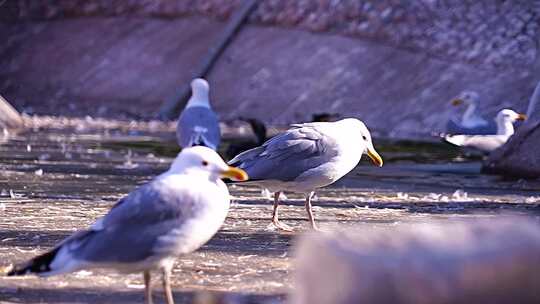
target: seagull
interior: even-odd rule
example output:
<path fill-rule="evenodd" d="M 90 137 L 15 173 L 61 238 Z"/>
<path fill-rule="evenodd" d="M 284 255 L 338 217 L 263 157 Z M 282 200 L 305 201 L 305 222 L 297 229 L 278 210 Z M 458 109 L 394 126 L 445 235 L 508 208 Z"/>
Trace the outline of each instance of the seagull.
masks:
<path fill-rule="evenodd" d="M 224 154 L 228 157 L 231 158 L 249 149 L 254 148 L 261 145 L 268 139 L 267 134 L 267 129 L 265 124 L 261 121 L 255 118 L 240 118 L 239 120 L 247 122 L 250 126 L 254 135 L 255 135 L 255 140 L 252 140 L 235 143 L 231 143 Z"/>
<path fill-rule="evenodd" d="M 192 96 L 188 101 L 185 108 L 180 115 L 177 124 L 177 140 L 180 147 L 184 148 L 194 146 L 205 146 L 217 151 L 221 136 L 218 117 L 211 107 L 209 100 L 209 85 L 207 81 L 201 78 L 196 78 L 191 82 Z"/>
<path fill-rule="evenodd" d="M 279 195 L 284 191 L 303 192 L 306 198 L 305 206 L 312 229 L 317 229 L 312 211 L 311 200 L 316 189 L 329 185 L 338 180 L 353 169 L 359 162 L 363 153 L 367 154 L 377 166 L 383 166 L 383 160 L 373 147 L 370 133 L 364 123 L 354 118 L 347 118 L 334 122 L 321 122 L 298 124 L 293 124 L 290 129 L 268 140 L 260 146 L 242 153 L 231 160 L 229 164 L 244 169 L 250 177 L 249 183 L 268 189 L 274 193 L 274 200 L 272 222 L 276 228 L 287 231 L 292 231 L 292 229 L 278 220 Z"/>
<path fill-rule="evenodd" d="M 170 283 L 171 268 L 176 257 L 196 250 L 208 241 L 219 229 L 227 215 L 230 201 L 228 189 L 220 178 L 225 177 L 240 181 L 246 180 L 248 175 L 242 170 L 228 166 L 216 152 L 206 147 L 193 147 L 184 149 L 173 162 L 169 170 L 132 192 L 115 204 L 105 217 L 98 219 L 89 229 L 77 232 L 58 244 L 54 249 L 32 259 L 25 264 L 15 268 L 8 273 L 9 276 L 24 275 L 32 273 L 42 276 L 55 275 L 93 268 L 110 268 L 124 272 L 142 272 L 145 285 L 145 304 L 152 303 L 151 286 L 151 270 L 161 270 L 165 295 L 168 304 L 174 303 Z"/>
<path fill-rule="evenodd" d="M 479 97 L 478 93 L 471 91 L 464 91 L 451 101 L 452 106 L 457 107 L 462 105 L 467 106 L 461 118 L 453 117 L 447 122 L 447 133 L 452 134 L 469 134 L 473 135 L 482 134 L 496 134 L 497 128 L 495 121 L 489 122 L 486 120 L 478 113 L 477 108 Z M 457 116 L 457 113 L 453 114 Z"/>
<path fill-rule="evenodd" d="M 497 134 L 493 135 L 447 135 L 443 138 L 448 142 L 457 146 L 471 147 L 486 152 L 490 152 L 505 144 L 510 137 L 514 134 L 514 128 L 513 123 L 517 120 L 524 120 L 528 117 L 524 114 L 520 114 L 510 109 L 503 109 L 496 115 L 497 129 Z"/>

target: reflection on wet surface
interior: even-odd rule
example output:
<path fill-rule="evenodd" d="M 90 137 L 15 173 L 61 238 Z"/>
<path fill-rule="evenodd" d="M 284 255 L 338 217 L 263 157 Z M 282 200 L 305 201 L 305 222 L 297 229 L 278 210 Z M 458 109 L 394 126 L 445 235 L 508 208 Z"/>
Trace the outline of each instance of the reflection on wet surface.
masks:
<path fill-rule="evenodd" d="M 110 208 L 114 202 L 138 185 L 165 170 L 178 149 L 171 133 L 166 136 L 152 132 L 133 134 L 106 132 L 73 133 L 59 130 L 49 130 L 16 135 L 0 146 L 0 266 L 13 262 L 19 262 L 48 249 L 74 231 L 86 227 Z M 385 160 L 385 166 L 379 169 L 363 159 L 358 167 L 346 177 L 335 184 L 318 192 L 314 204 L 314 212 L 322 229 L 349 227 L 361 230 L 381 225 L 390 229 L 404 223 L 432 220 L 449 221 L 466 218 L 492 217 L 517 214 L 540 219 L 540 181 L 510 180 L 481 174 L 479 157 L 465 158 L 458 149 L 442 144 L 380 141 L 379 151 Z M 258 187 L 235 184 L 230 187 L 234 200 L 223 230 L 198 252 L 179 258 L 174 273 L 173 284 L 178 303 L 186 302 L 193 297 L 193 292 L 208 290 L 249 294 L 250 301 L 282 300 L 291 287 L 292 256 L 291 250 L 297 234 L 280 234 L 269 227 L 271 206 Z M 142 277 L 138 274 L 117 274 L 97 269 L 48 279 L 28 278 L 0 278 L 0 300 L 16 303 L 45 301 L 51 303 L 129 303 L 142 301 Z M 281 209 L 282 220 L 300 233 L 309 229 L 303 205 L 303 195 L 291 193 Z M 228 140 L 221 149 L 227 149 Z"/>

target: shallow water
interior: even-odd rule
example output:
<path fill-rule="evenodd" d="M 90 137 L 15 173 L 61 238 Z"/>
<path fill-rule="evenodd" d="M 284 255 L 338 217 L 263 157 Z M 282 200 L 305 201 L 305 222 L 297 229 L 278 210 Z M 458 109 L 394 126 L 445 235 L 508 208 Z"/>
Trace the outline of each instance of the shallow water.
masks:
<path fill-rule="evenodd" d="M 16 135 L 0 146 L 0 267 L 29 258 L 47 249 L 76 230 L 84 228 L 106 212 L 114 202 L 140 184 L 165 170 L 178 150 L 174 141 L 174 134 L 143 132 L 131 133 L 118 131 L 75 133 L 68 130 L 39 130 Z M 386 164 L 380 169 L 364 158 L 355 170 L 333 185 L 317 192 L 313 210 L 322 229 L 349 227 L 356 229 L 370 229 L 376 226 L 394 228 L 404 223 L 434 221 L 449 221 L 520 214 L 540 221 L 539 181 L 511 180 L 480 173 L 480 158 L 476 155 L 470 156 L 442 143 L 395 142 L 380 140 L 377 147 Z M 254 303 L 273 298 L 279 302 L 290 289 L 292 264 L 291 251 L 297 234 L 308 229 L 302 195 L 290 193 L 280 209 L 282 220 L 298 232 L 291 234 L 278 233 L 268 226 L 271 206 L 258 187 L 233 185 L 229 188 L 235 198 L 228 218 L 222 230 L 209 243 L 196 253 L 180 258 L 174 271 L 173 284 L 178 303 L 185 302 L 203 289 L 246 294 Z M 141 275 L 120 275 L 104 271 L 90 271 L 43 280 L 33 277 L 11 279 L 0 277 L 0 295 L 12 303 L 44 302 L 81 303 L 121 303 L 142 302 Z"/>

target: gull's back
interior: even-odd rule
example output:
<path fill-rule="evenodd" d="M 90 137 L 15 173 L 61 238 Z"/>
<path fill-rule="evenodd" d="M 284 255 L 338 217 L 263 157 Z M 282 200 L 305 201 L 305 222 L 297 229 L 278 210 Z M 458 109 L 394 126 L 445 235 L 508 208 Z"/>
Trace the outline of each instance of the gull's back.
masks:
<path fill-rule="evenodd" d="M 238 155 L 229 162 L 232 165 L 238 166 L 246 171 L 250 177 L 250 180 L 266 180 L 293 181 L 305 172 L 318 167 L 328 162 L 328 160 L 336 156 L 338 153 L 333 147 L 335 143 L 331 137 L 328 137 L 312 126 L 317 126 L 317 122 L 313 124 L 305 124 L 295 125 L 290 129 L 272 138 L 259 147 L 244 152 Z"/>
<path fill-rule="evenodd" d="M 179 145 L 183 148 L 201 145 L 216 150 L 219 145 L 221 137 L 218 117 L 215 112 L 214 113 L 210 107 L 200 106 L 195 106 L 191 107 L 187 107 L 180 115 L 177 126 L 177 140 Z"/>
<path fill-rule="evenodd" d="M 122 199 L 102 218 L 97 220 L 89 229 L 77 232 L 62 242 L 53 250 L 32 260 L 30 264 L 13 273 L 19 275 L 31 271 L 43 276 L 47 276 L 76 271 L 81 269 L 99 267 L 111 267 L 121 271 L 132 272 L 155 268 L 172 261 L 176 256 L 196 250 L 215 234 L 225 219 L 229 205 L 228 191 L 224 184 L 212 184 L 208 183 L 198 186 L 196 180 L 187 175 L 162 178 L 163 174 L 151 182 L 138 188 Z"/>

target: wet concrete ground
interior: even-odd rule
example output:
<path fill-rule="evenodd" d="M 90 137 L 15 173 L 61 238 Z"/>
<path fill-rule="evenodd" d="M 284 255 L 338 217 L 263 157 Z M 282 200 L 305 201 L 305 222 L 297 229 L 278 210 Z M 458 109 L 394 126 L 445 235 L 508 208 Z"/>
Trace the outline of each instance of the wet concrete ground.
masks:
<path fill-rule="evenodd" d="M 0 148 L 0 268 L 23 261 L 50 248 L 76 230 L 85 228 L 102 215 L 121 197 L 140 184 L 166 169 L 175 151 L 172 132 L 127 132 L 91 131 L 77 132 L 56 129 L 52 130 L 36 130 L 10 137 Z M 378 146 L 386 163 L 383 168 L 376 168 L 365 160 L 352 172 L 334 185 L 318 192 L 313 208 L 322 230 L 337 227 L 351 227 L 358 230 L 380 225 L 391 229 L 404 223 L 491 217 L 520 214 L 540 220 L 540 181 L 510 180 L 479 174 L 479 161 L 462 158 L 458 151 L 440 145 L 384 144 Z M 229 189 L 235 198 L 223 229 L 202 249 L 190 255 L 179 258 L 173 273 L 173 287 L 177 303 L 191 303 L 205 291 L 216 291 L 233 298 L 232 303 L 282 303 L 292 287 L 293 258 L 291 250 L 297 236 L 308 228 L 301 194 L 290 194 L 281 208 L 282 220 L 297 230 L 293 234 L 278 233 L 268 226 L 272 206 L 256 187 L 234 185 Z M 92 270 L 44 279 L 31 276 L 14 278 L 0 277 L 0 303 L 126 303 L 143 302 L 142 275 Z M 155 292 L 157 303 L 163 302 L 160 283 L 155 280 Z"/>

